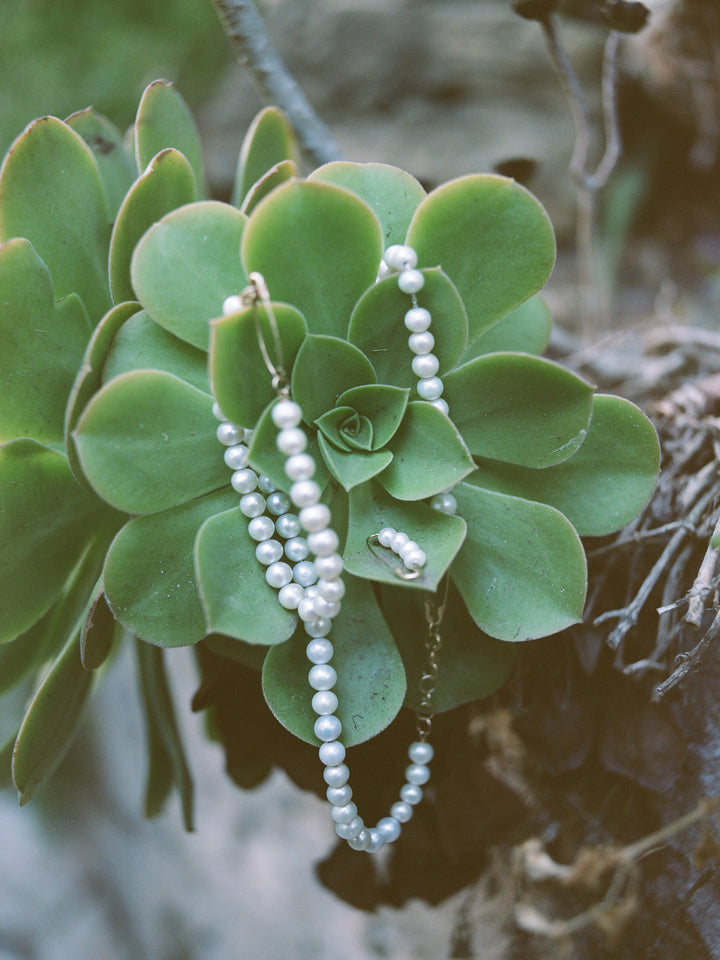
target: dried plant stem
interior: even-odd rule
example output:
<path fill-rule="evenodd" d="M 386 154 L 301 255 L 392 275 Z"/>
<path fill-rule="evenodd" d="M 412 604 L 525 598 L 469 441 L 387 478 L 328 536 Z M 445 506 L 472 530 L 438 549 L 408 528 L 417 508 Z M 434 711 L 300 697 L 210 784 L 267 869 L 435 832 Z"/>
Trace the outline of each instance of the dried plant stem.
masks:
<path fill-rule="evenodd" d="M 720 518 L 717 518 L 711 538 L 697 575 L 688 595 L 688 609 L 684 618 L 687 623 L 699 627 L 704 613 L 706 601 L 714 586 L 715 571 L 720 557 L 720 545 L 712 546 L 713 542 L 717 540 L 720 535 Z"/>
<path fill-rule="evenodd" d="M 252 0 L 213 0 L 216 11 L 238 59 L 248 67 L 260 97 L 266 104 L 274 104 L 284 111 L 296 131 L 303 150 L 316 166 L 339 158 L 341 154 L 336 142 L 326 125 L 316 113 L 275 49 L 268 35 L 265 24 Z"/>

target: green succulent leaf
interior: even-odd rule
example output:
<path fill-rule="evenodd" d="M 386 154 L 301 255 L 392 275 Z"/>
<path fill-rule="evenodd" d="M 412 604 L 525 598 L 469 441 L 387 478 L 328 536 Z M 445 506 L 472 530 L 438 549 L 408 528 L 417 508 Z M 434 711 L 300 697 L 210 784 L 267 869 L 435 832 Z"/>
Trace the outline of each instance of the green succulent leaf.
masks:
<path fill-rule="evenodd" d="M 402 244 L 413 214 L 426 195 L 426 191 L 412 175 L 401 169 L 384 163 L 359 163 L 344 161 L 333 161 L 317 168 L 308 177 L 308 181 L 319 181 L 336 185 L 351 191 L 366 203 L 374 213 L 381 225 L 385 247 L 395 244 Z"/>
<path fill-rule="evenodd" d="M 298 176 L 298 170 L 295 164 L 288 159 L 275 165 L 251 188 L 240 207 L 242 213 L 249 216 L 261 200 L 278 187 Z"/>
<path fill-rule="evenodd" d="M 509 641 L 533 639 L 560 631 L 581 619 L 586 589 L 586 563 L 582 544 L 575 530 L 563 514 L 548 505 L 482 489 L 464 482 L 452 490 L 458 501 L 458 511 L 467 522 L 467 537 L 452 568 L 452 576 L 476 624 L 490 636 Z"/>
<path fill-rule="evenodd" d="M 0 645 L 0 695 L 19 684 L 30 672 L 35 670 L 47 660 L 45 643 L 46 638 L 44 617 L 27 631 L 13 640 Z M 55 651 L 47 655 L 53 655 Z"/>
<path fill-rule="evenodd" d="M 118 626 L 105 598 L 102 577 L 91 595 L 86 611 L 80 634 L 80 654 L 83 667 L 87 670 L 97 670 L 106 662 L 111 652 Z"/>
<path fill-rule="evenodd" d="M 597 395 L 594 399 L 591 421 L 585 441 L 573 456 L 559 464 L 539 470 L 486 460 L 478 462 L 479 469 L 467 480 L 484 488 L 550 504 L 565 514 L 581 536 L 602 536 L 620 529 L 644 509 L 655 487 L 659 468 L 660 449 L 655 429 L 645 415 L 629 401 L 613 396 Z"/>
<path fill-rule="evenodd" d="M 315 421 L 321 433 L 331 446 L 340 451 L 350 452 L 355 451 L 370 451 L 373 447 L 374 430 L 371 421 L 366 417 L 359 414 L 350 406 L 338 406 L 324 414 Z"/>
<path fill-rule="evenodd" d="M 163 650 L 137 641 L 136 648 L 141 697 L 144 711 L 149 752 L 149 767 L 145 795 L 145 811 L 147 816 L 153 816 L 161 811 L 172 785 L 176 787 L 180 798 L 185 828 L 191 832 L 193 827 L 194 788 L 176 718 L 170 687 L 165 668 Z"/>
<path fill-rule="evenodd" d="M 12 785 L 11 771 L 13 747 L 32 692 L 31 681 L 26 680 L 0 693 L 0 786 L 7 787 Z"/>
<path fill-rule="evenodd" d="M 264 276 L 272 299 L 291 303 L 303 313 L 312 333 L 344 337 L 353 307 L 361 294 L 374 282 L 382 253 L 382 234 L 378 221 L 366 204 L 350 192 L 330 184 L 302 181 L 291 181 L 275 189 L 253 211 L 242 239 L 242 260 L 247 272 L 258 271 Z"/>
<path fill-rule="evenodd" d="M 254 118 L 246 134 L 241 148 L 232 199 L 233 204 L 239 208 L 247 206 L 248 196 L 252 190 L 270 171 L 288 163 L 295 167 L 300 163 L 300 155 L 298 145 L 292 126 L 285 115 L 275 107 L 266 107 Z"/>
<path fill-rule="evenodd" d="M 195 550 L 195 564 L 209 632 L 217 632 L 249 643 L 269 645 L 281 643 L 293 634 L 297 620 L 296 615 L 286 610 L 279 604 L 276 591 L 266 583 L 265 569 L 255 558 L 256 544 L 248 534 L 247 521 L 237 506 L 207 519 L 198 533 Z"/>
<path fill-rule="evenodd" d="M 94 496 L 78 485 L 72 475 L 65 456 L 30 439 L 19 439 L 0 446 L 0 608 L 3 612 L 0 627 L 0 642 L 11 640 L 30 627 L 46 613 L 58 597 L 64 584 L 80 559 L 88 540 L 98 528 L 115 521 L 115 515 Z"/>
<path fill-rule="evenodd" d="M 64 121 L 70 128 L 80 135 L 93 153 L 104 188 L 109 211 L 113 220 L 136 175 L 135 160 L 125 148 L 122 134 L 114 124 L 90 107 L 72 114 Z"/>
<path fill-rule="evenodd" d="M 198 194 L 206 194 L 202 148 L 196 124 L 192 114 L 184 100 L 172 84 L 160 79 L 150 84 L 144 91 L 139 104 L 134 127 L 134 145 L 138 171 L 142 172 L 160 152 L 169 148 L 174 148 L 183 154 L 193 170 Z"/>
<path fill-rule="evenodd" d="M 326 465 L 332 476 L 348 491 L 372 478 L 382 472 L 392 461 L 392 453 L 388 450 L 384 449 L 368 452 L 345 452 L 330 444 L 324 435 L 318 434 L 318 441 Z"/>
<path fill-rule="evenodd" d="M 146 312 L 141 310 L 128 318 L 117 331 L 104 363 L 102 380 L 105 384 L 119 375 L 135 370 L 161 370 L 174 375 L 207 394 L 211 393 L 208 376 L 206 353 L 176 337 L 155 322 Z"/>
<path fill-rule="evenodd" d="M 78 633 L 72 636 L 46 676 L 34 697 L 22 723 L 14 749 L 12 770 L 14 783 L 19 793 L 21 806 L 29 801 L 37 789 L 54 773 L 74 738 L 85 703 L 91 691 L 95 674 L 84 669 L 80 657 Z"/>
<path fill-rule="evenodd" d="M 427 561 L 419 578 L 407 581 L 406 586 L 417 589 L 434 591 L 460 549 L 466 534 L 466 523 L 460 516 L 450 516 L 432 509 L 424 503 L 402 503 L 393 498 L 376 482 L 355 487 L 349 494 L 349 523 L 344 555 L 345 567 L 349 573 L 361 578 L 397 585 L 399 580 L 395 570 L 399 565 L 398 559 L 391 551 L 376 545 L 370 546 L 367 541 L 384 527 L 390 527 L 406 533 L 426 553 Z"/>
<path fill-rule="evenodd" d="M 494 323 L 538 291 L 549 277 L 555 259 L 555 243 L 552 227 L 545 211 L 532 194 L 510 179 L 495 175 L 469 175 L 449 182 L 432 191 L 417 209 L 408 231 L 407 242 L 417 250 L 420 266 L 441 266 L 457 288 L 467 311 L 469 326 L 469 339 L 471 343 Z"/>
<path fill-rule="evenodd" d="M 91 151 L 79 135 L 57 118 L 46 117 L 31 124 L 12 146 L 0 170 L 0 244 L 18 236 L 28 239 L 52 275 L 55 297 L 59 299 L 73 293 L 79 295 L 94 322 L 110 305 L 107 277 L 107 252 L 110 233 L 110 216 L 97 164 Z"/>
<path fill-rule="evenodd" d="M 337 404 L 340 396 L 350 389 L 375 382 L 375 372 L 370 362 L 364 354 L 354 346 L 339 338 L 321 335 L 307 335 L 295 359 L 292 376 L 292 394 L 302 408 L 306 422 L 312 423 Z"/>
<path fill-rule="evenodd" d="M 267 407 L 256 424 L 248 458 L 252 466 L 258 473 L 267 476 L 277 489 L 288 490 L 290 483 L 284 469 L 286 457 L 278 451 L 276 442 L 278 430 L 272 419 L 271 413 L 274 401 Z M 323 488 L 330 477 L 324 465 L 315 434 L 308 434 L 308 444 L 305 452 L 313 456 L 316 466 L 316 471 L 313 479 Z"/>
<path fill-rule="evenodd" d="M 213 321 L 210 326 L 210 374 L 214 394 L 223 412 L 231 421 L 248 427 L 254 425 L 267 405 L 275 396 L 271 376 L 265 364 L 258 338 L 258 326 L 274 363 L 278 362 L 273 334 L 265 306 L 258 305 Z M 306 322 L 299 312 L 287 304 L 272 303 L 272 308 L 282 349 L 282 364 L 288 374 L 292 369 L 294 361 L 307 332 Z"/>
<path fill-rule="evenodd" d="M 116 377 L 99 391 L 84 411 L 73 434 L 81 468 L 100 496 L 116 508 L 132 514 L 149 513 L 162 510 L 222 487 L 227 481 L 227 471 L 215 433 L 211 397 L 163 370 L 131 371 Z"/>
<path fill-rule="evenodd" d="M 338 404 L 350 407 L 371 423 L 373 436 L 370 449 L 377 450 L 385 446 L 397 432 L 407 408 L 409 390 L 383 384 L 369 384 L 349 389 L 339 396 Z"/>
<path fill-rule="evenodd" d="M 138 298 L 153 318 L 170 332 L 205 351 L 208 347 L 209 337 L 208 321 L 222 315 L 222 303 L 228 295 L 240 293 L 248 283 L 238 257 L 240 240 L 247 219 L 232 206 L 214 201 L 200 201 L 177 209 L 153 225 L 143 237 L 135 249 L 131 264 L 131 281 Z"/>
<path fill-rule="evenodd" d="M 337 670 L 338 680 L 334 688 L 339 700 L 337 714 L 342 724 L 342 741 L 348 747 L 364 742 L 379 733 L 392 722 L 402 706 L 406 690 L 405 673 L 401 658 L 369 584 L 351 577 L 346 577 L 346 595 L 341 612 L 334 622 L 332 636 L 334 648 L 333 664 Z M 303 741 L 318 744 L 313 728 L 316 717 L 311 706 L 312 692 L 307 682 L 308 664 L 305 652 L 308 636 L 300 628 L 291 641 L 270 649 L 265 662 L 262 677 L 264 695 L 270 708 L 280 723 Z"/>
<path fill-rule="evenodd" d="M 18 238 L 0 246 L 0 338 L 3 348 L 0 357 L 0 386 L 2 390 L 2 405 L 0 409 L 0 441 L 29 436 L 43 442 L 62 442 L 65 406 L 91 330 L 83 305 L 77 296 L 71 295 L 56 303 L 49 271 L 28 241 Z"/>
<path fill-rule="evenodd" d="M 444 397 L 449 405 L 452 418 L 472 453 L 476 455 L 532 467 L 546 467 L 567 459 L 579 448 L 586 436 L 591 413 L 593 388 L 590 384 L 551 361 L 529 355 L 512 353 L 495 353 L 476 358 L 451 372 L 445 378 Z"/>
<path fill-rule="evenodd" d="M 118 533 L 107 554 L 104 571 L 104 588 L 108 603 L 115 617 L 132 633 L 146 641 L 164 647 L 184 646 L 197 642 L 207 634 L 204 610 L 200 598 L 194 570 L 194 546 L 199 529 L 208 518 L 226 510 L 236 502 L 236 496 L 229 490 L 191 501 L 161 512 L 134 518 Z"/>
<path fill-rule="evenodd" d="M 517 648 L 516 646 L 491 637 L 481 631 L 470 617 L 462 599 L 451 583 L 442 623 L 442 638 L 441 665 L 432 698 L 433 710 L 438 713 L 453 709 L 463 704 L 487 697 L 503 685 L 511 673 Z M 421 692 L 420 681 L 424 672 L 426 656 L 424 640 L 427 633 L 424 598 L 417 593 L 402 588 L 384 585 L 381 589 L 381 608 L 392 630 L 405 664 L 408 686 L 406 705 L 415 710 L 420 708 Z"/>
<path fill-rule="evenodd" d="M 119 209 L 112 232 L 109 257 L 109 272 L 111 293 L 116 303 L 136 299 L 130 276 L 130 266 L 133 253 L 137 243 L 151 225 L 173 210 L 196 200 L 195 178 L 192 169 L 183 154 L 169 147 L 153 157 L 147 168 L 132 186 Z"/>
<path fill-rule="evenodd" d="M 396 277 L 388 277 L 368 289 L 359 300 L 352 314 L 348 331 L 348 340 L 356 346 L 371 360 L 379 382 L 413 389 L 418 381 L 411 367 L 412 356 L 408 349 L 408 331 L 404 324 L 404 316 L 412 305 L 408 295 L 399 290 Z M 430 327 L 435 340 L 433 352 L 439 359 L 441 375 L 456 364 L 467 345 L 467 318 L 463 304 L 457 291 L 447 276 L 438 268 L 424 269 L 425 285 L 417 296 L 418 305 L 427 309 L 438 321 Z"/>
<path fill-rule="evenodd" d="M 401 425 L 388 444 L 388 449 L 393 453 L 393 458 L 387 469 L 377 479 L 392 496 L 400 500 L 417 500 L 427 498 L 446 489 L 473 471 L 475 464 L 460 434 L 449 418 L 426 401 L 417 401 L 409 403 Z"/>
<path fill-rule="evenodd" d="M 540 295 L 535 295 L 492 326 L 483 334 L 465 351 L 460 359 L 461 365 L 476 357 L 496 352 L 520 352 L 539 355 L 543 354 L 550 340 L 552 320 L 547 304 Z"/>

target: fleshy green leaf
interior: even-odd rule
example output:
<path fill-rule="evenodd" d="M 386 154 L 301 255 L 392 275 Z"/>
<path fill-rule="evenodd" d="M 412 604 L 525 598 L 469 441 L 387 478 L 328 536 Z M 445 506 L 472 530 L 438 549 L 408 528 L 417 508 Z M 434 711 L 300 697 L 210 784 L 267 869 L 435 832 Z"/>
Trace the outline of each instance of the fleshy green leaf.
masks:
<path fill-rule="evenodd" d="M 500 351 L 514 351 L 539 355 L 543 354 L 550 340 L 552 321 L 548 306 L 540 295 L 535 295 L 515 309 L 491 327 L 474 342 L 462 355 L 459 363 L 465 363 L 478 356 Z"/>
<path fill-rule="evenodd" d="M 90 107 L 72 114 L 64 120 L 68 126 L 81 136 L 92 152 L 95 158 L 104 188 L 109 210 L 113 219 L 136 176 L 135 160 L 125 149 L 122 135 L 115 125 Z"/>
<path fill-rule="evenodd" d="M 257 114 L 247 131 L 241 148 L 232 200 L 234 206 L 241 207 L 247 202 L 247 197 L 252 188 L 273 169 L 284 162 L 289 162 L 296 166 L 300 163 L 299 149 L 293 129 L 286 116 L 277 107 L 267 107 Z"/>
<path fill-rule="evenodd" d="M 400 500 L 419 500 L 429 497 L 446 489 L 473 471 L 475 464 L 461 436 L 454 425 L 445 415 L 430 404 L 423 401 L 409 403 L 401 425 L 389 443 L 387 448 L 393 453 L 393 461 L 377 479 L 392 496 Z"/>
<path fill-rule="evenodd" d="M 409 332 L 404 325 L 404 316 L 412 305 L 410 298 L 398 289 L 397 277 L 389 277 L 368 289 L 358 302 L 353 312 L 348 331 L 348 340 L 364 352 L 374 366 L 379 382 L 414 389 L 418 378 L 412 371 L 411 362 L 413 357 L 408 348 Z M 428 309 L 434 319 L 431 329 L 435 342 L 433 353 L 438 357 L 441 375 L 456 364 L 467 344 L 467 319 L 462 301 L 452 283 L 440 269 L 424 269 L 425 285 L 417 296 L 418 305 Z"/>
<path fill-rule="evenodd" d="M 525 354 L 495 353 L 475 359 L 446 375 L 444 397 L 449 405 L 451 416 L 472 453 L 476 455 L 532 467 L 547 467 L 571 457 L 585 439 L 592 409 L 593 386 L 553 362 Z"/>
<path fill-rule="evenodd" d="M 194 573 L 194 546 L 199 529 L 208 518 L 228 509 L 237 499 L 230 490 L 197 499 L 162 512 L 135 518 L 123 527 L 114 540 L 107 555 L 104 572 L 105 594 L 114 616 L 131 632 L 146 641 L 165 647 L 183 646 L 198 642 L 207 632 L 204 612 Z"/>
<path fill-rule="evenodd" d="M 110 216 L 98 168 L 92 153 L 81 137 L 65 124 L 52 116 L 33 122 L 13 144 L 0 170 L 0 244 L 16 237 L 24 237 L 30 241 L 52 276 L 55 297 L 59 299 L 73 292 L 80 296 L 93 322 L 103 314 L 110 305 L 106 271 L 110 224 Z"/>
<path fill-rule="evenodd" d="M 351 577 L 346 577 L 346 596 L 340 613 L 333 624 L 332 637 L 334 648 L 333 664 L 337 670 L 338 678 L 335 688 L 339 702 L 337 713 L 343 728 L 341 738 L 346 747 L 364 742 L 382 731 L 396 716 L 402 705 L 406 690 L 405 672 L 397 648 L 379 609 L 369 584 Z M 270 649 L 263 670 L 263 691 L 270 708 L 281 724 L 301 739 L 314 744 L 319 743 L 312 728 L 316 718 L 311 706 L 312 693 L 307 680 L 309 666 L 305 653 L 308 637 L 301 628 L 291 641 Z"/>
<path fill-rule="evenodd" d="M 344 452 L 331 445 L 321 433 L 317 438 L 325 463 L 333 477 L 348 491 L 381 473 L 392 461 L 392 453 L 386 449 L 369 452 Z"/>
<path fill-rule="evenodd" d="M 531 194 L 513 180 L 495 175 L 470 175 L 449 182 L 432 191 L 417 209 L 408 231 L 407 242 L 417 250 L 420 266 L 440 266 L 448 275 L 457 288 L 467 311 L 470 342 L 541 288 L 550 274 L 555 259 L 555 244 L 552 226 L 543 208 Z"/>
<path fill-rule="evenodd" d="M 298 173 L 297 167 L 293 162 L 286 160 L 275 165 L 253 186 L 246 196 L 240 208 L 242 213 L 249 216 L 261 200 L 275 189 L 290 180 L 297 177 Z"/>
<path fill-rule="evenodd" d="M 213 428 L 212 401 L 210 397 L 171 374 L 153 370 L 129 372 L 115 378 L 97 393 L 80 418 L 74 436 L 81 468 L 99 494 L 110 504 L 129 513 L 148 513 L 165 509 L 223 486 L 227 481 L 227 469 Z"/>
<path fill-rule="evenodd" d="M 575 454 L 558 465 L 539 470 L 490 461 L 480 461 L 478 470 L 468 480 L 484 488 L 550 504 L 565 514 L 581 536 L 602 536 L 619 529 L 639 514 L 646 505 L 655 487 L 658 473 L 660 450 L 655 428 L 641 411 L 630 402 L 617 397 L 598 394 L 594 399 L 592 416 L 586 440 Z"/>
<path fill-rule="evenodd" d="M 131 316 L 119 329 L 108 352 L 103 369 L 103 382 L 107 382 L 115 377 L 132 370 L 153 369 L 168 372 L 192 385 L 207 394 L 211 393 L 207 370 L 207 356 L 204 352 L 177 338 L 153 321 L 145 311 L 140 311 Z"/>
<path fill-rule="evenodd" d="M 374 282 L 382 253 L 382 237 L 380 225 L 368 206 L 348 191 L 328 184 L 303 181 L 290 181 L 272 192 L 253 211 L 242 239 L 242 260 L 247 272 L 258 271 L 264 276 L 272 299 L 291 303 L 304 314 L 311 332 L 344 337 L 353 307 L 361 294 Z"/>
<path fill-rule="evenodd" d="M 349 519 L 347 539 L 344 554 L 345 567 L 349 573 L 362 578 L 398 585 L 399 579 L 393 571 L 399 566 L 398 558 L 390 551 L 377 545 L 371 548 L 366 540 L 387 526 L 406 533 L 426 553 L 427 561 L 419 578 L 407 582 L 406 587 L 435 591 L 441 578 L 454 559 L 464 540 L 466 529 L 465 521 L 460 516 L 450 516 L 432 509 L 424 503 L 401 503 L 393 498 L 375 482 L 354 488 L 349 495 Z"/>
<path fill-rule="evenodd" d="M 0 379 L 2 402 L 0 406 L 0 441 L 26 436 L 49 443 L 62 441 L 65 406 L 91 330 L 83 305 L 77 296 L 71 294 L 56 304 L 49 272 L 27 239 L 14 239 L 0 247 Z"/>
<path fill-rule="evenodd" d="M 38 788 L 53 774 L 69 747 L 76 732 L 84 706 L 93 685 L 94 673 L 85 670 L 81 662 L 78 636 L 76 633 L 68 642 L 36 693 L 20 728 L 13 755 L 13 779 L 20 795 L 20 805 L 27 803 Z"/>
<path fill-rule="evenodd" d="M 581 619 L 586 589 L 586 565 L 583 547 L 575 530 L 565 516 L 551 506 L 478 488 L 462 482 L 453 490 L 458 502 L 458 513 L 467 521 L 467 537 L 452 567 L 452 576 L 476 624 L 490 636 L 509 641 L 534 639 L 560 631 Z"/>
<path fill-rule="evenodd" d="M 100 668 L 107 660 L 111 652 L 116 632 L 119 628 L 107 603 L 103 590 L 103 584 L 101 579 L 91 597 L 80 633 L 80 654 L 83 667 L 87 670 L 95 670 Z"/>
<path fill-rule="evenodd" d="M 358 349 L 345 341 L 335 337 L 319 335 L 309 335 L 305 339 L 295 359 L 292 377 L 292 394 L 302 408 L 305 421 L 311 423 L 336 405 L 340 396 L 351 388 L 375 382 L 375 372 L 367 357 Z"/>
<path fill-rule="evenodd" d="M 377 450 L 386 445 L 396 433 L 401 423 L 407 407 L 409 390 L 383 384 L 370 384 L 349 389 L 339 396 L 337 404 L 349 406 L 360 415 L 367 418 L 372 425 L 372 444 L 370 449 Z"/>
<path fill-rule="evenodd" d="M 214 201 L 201 201 L 175 210 L 153 225 L 136 247 L 131 264 L 131 281 L 140 301 L 154 319 L 173 334 L 202 349 L 207 349 L 209 340 L 208 320 L 221 316 L 223 302 L 228 295 L 240 293 L 248 283 L 238 256 L 240 239 L 247 219 L 232 206 Z"/>
<path fill-rule="evenodd" d="M 164 652 L 160 649 L 138 641 L 136 647 L 141 696 L 144 709 L 149 746 L 149 767 L 145 798 L 145 810 L 147 817 L 160 813 L 172 784 L 179 792 L 185 829 L 192 832 L 193 825 L 194 789 L 175 715 L 169 683 L 165 671 Z"/>
<path fill-rule="evenodd" d="M 249 455 L 251 465 L 258 473 L 267 476 L 278 489 L 285 490 L 289 489 L 290 483 L 285 473 L 284 466 L 286 457 L 278 451 L 276 442 L 278 430 L 272 419 L 271 412 L 274 401 L 266 408 L 256 425 Z M 326 469 L 314 434 L 308 434 L 308 443 L 306 452 L 312 456 L 316 465 L 316 471 L 313 479 L 323 488 L 327 482 L 329 477 Z"/>
<path fill-rule="evenodd" d="M 168 148 L 174 148 L 182 153 L 188 161 L 194 173 L 198 193 L 202 195 L 206 193 L 201 143 L 193 115 L 184 100 L 172 84 L 161 79 L 150 84 L 144 91 L 139 104 L 134 127 L 134 143 L 138 171 L 143 171 L 157 154 Z"/>
<path fill-rule="evenodd" d="M 273 335 L 265 307 L 259 305 L 213 321 L 210 326 L 210 374 L 214 394 L 223 412 L 234 423 L 249 426 L 254 425 L 267 405 L 275 396 L 271 376 L 265 364 L 258 340 L 258 323 L 264 341 L 274 364 L 278 362 Z M 282 348 L 282 357 L 285 370 L 289 373 L 307 331 L 305 320 L 294 308 L 284 304 L 271 304 Z"/>
<path fill-rule="evenodd" d="M 340 405 L 322 415 L 315 422 L 320 432 L 330 445 L 337 450 L 349 453 L 353 451 L 368 452 L 373 449 L 373 442 L 374 432 L 372 423 L 366 416 L 362 416 L 350 406 Z"/>
<path fill-rule="evenodd" d="M 116 302 L 136 299 L 130 276 L 130 266 L 133 253 L 139 240 L 151 225 L 176 208 L 192 202 L 196 199 L 195 177 L 189 163 L 183 154 L 173 149 L 165 149 L 152 159 L 147 168 L 130 189 L 119 210 L 114 225 L 110 243 L 109 270 L 111 294 Z"/>
<path fill-rule="evenodd" d="M 113 514 L 97 499 L 77 484 L 63 455 L 31 440 L 19 439 L 0 446 L 0 609 L 2 613 L 0 624 L 0 642 L 13 639 L 33 625 L 52 605 L 82 554 L 88 539 L 98 526 L 114 522 Z"/>
<path fill-rule="evenodd" d="M 442 645 L 437 683 L 432 695 L 432 709 L 437 713 L 489 696 L 505 683 L 509 676 L 515 659 L 517 646 L 490 637 L 479 629 L 469 615 L 462 599 L 451 584 L 441 625 Z M 406 705 L 416 710 L 420 707 L 420 683 L 426 657 L 424 640 L 428 632 L 423 598 L 416 592 L 384 585 L 381 591 L 381 606 L 386 620 L 390 623 L 405 665 L 408 683 Z"/>
<path fill-rule="evenodd" d="M 387 164 L 373 162 L 367 163 L 357 163 L 345 161 L 333 161 L 318 168 L 309 175 L 308 180 L 330 183 L 348 189 L 362 199 L 375 214 L 382 228 L 385 247 L 403 243 L 410 222 L 415 211 L 427 194 L 422 186 L 412 175 L 401 169 Z"/>
<path fill-rule="evenodd" d="M 256 544 L 247 531 L 247 520 L 237 507 L 209 518 L 201 528 L 197 537 L 195 552 L 196 569 L 209 632 L 217 632 L 251 643 L 270 645 L 281 643 L 292 635 L 297 621 L 296 615 L 286 610 L 279 604 L 276 591 L 267 584 L 264 574 L 266 569 L 255 558 Z"/>

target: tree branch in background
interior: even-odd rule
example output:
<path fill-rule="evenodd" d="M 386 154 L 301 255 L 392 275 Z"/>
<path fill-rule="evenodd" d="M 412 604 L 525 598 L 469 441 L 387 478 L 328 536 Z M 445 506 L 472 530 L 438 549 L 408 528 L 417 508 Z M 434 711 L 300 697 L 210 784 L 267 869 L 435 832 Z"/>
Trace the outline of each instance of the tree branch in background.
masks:
<path fill-rule="evenodd" d="M 247 66 L 260 97 L 265 103 L 277 105 L 287 116 L 295 130 L 303 150 L 316 165 L 340 159 L 341 153 L 334 138 L 325 124 L 316 113 L 283 62 L 269 38 L 265 24 L 252 0 L 213 0 L 216 11 L 239 61 Z"/>

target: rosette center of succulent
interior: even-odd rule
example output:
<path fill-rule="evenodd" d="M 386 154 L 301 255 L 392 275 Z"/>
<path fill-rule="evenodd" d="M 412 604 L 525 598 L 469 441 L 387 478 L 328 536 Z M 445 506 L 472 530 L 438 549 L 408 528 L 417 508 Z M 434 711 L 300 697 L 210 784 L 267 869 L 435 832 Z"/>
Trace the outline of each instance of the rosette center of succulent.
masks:
<path fill-rule="evenodd" d="M 375 431 L 372 423 L 368 417 L 359 413 L 352 406 L 339 406 L 322 415 L 315 423 L 321 433 L 333 447 L 344 452 L 363 451 L 367 452 L 372 451 Z"/>

